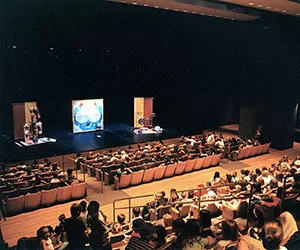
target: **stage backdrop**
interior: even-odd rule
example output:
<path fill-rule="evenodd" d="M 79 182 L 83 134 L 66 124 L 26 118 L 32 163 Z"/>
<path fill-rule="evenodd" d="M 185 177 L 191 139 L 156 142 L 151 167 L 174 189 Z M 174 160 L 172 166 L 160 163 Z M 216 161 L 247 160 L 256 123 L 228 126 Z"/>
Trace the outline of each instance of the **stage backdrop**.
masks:
<path fill-rule="evenodd" d="M 73 133 L 87 132 L 90 131 L 100 130 L 104 129 L 104 100 L 102 99 L 91 99 L 89 100 L 73 100 L 72 103 L 73 130 Z"/>
<path fill-rule="evenodd" d="M 152 126 L 152 122 L 153 104 L 153 97 L 135 97 L 134 100 L 134 126 L 135 128 L 147 126 Z"/>

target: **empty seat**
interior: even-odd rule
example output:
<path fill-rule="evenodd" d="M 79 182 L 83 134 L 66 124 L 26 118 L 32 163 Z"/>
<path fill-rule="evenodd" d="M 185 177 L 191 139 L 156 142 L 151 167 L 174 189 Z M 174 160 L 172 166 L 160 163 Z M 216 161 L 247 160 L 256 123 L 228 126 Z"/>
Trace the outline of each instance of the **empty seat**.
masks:
<path fill-rule="evenodd" d="M 71 200 L 72 196 L 72 185 L 68 185 L 70 186 L 61 187 L 57 188 L 57 202 L 61 203 L 64 202 Z"/>
<path fill-rule="evenodd" d="M 200 157 L 196 158 L 196 162 L 195 163 L 193 171 L 194 169 L 194 171 L 199 170 L 203 167 L 204 159 L 206 158 L 198 158 Z"/>
<path fill-rule="evenodd" d="M 191 159 L 187 160 L 186 167 L 185 166 L 185 171 L 186 173 L 191 172 L 193 171 L 195 163 L 197 159 L 198 158 L 193 158 L 195 159 Z"/>
<path fill-rule="evenodd" d="M 50 190 L 42 190 L 41 193 L 41 206 L 47 206 L 52 205 L 56 203 L 57 191 L 56 189 L 52 189 Z"/>
<path fill-rule="evenodd" d="M 175 171 L 175 175 L 179 175 L 183 173 L 184 173 L 187 161 L 178 161 L 177 167 Z"/>
<path fill-rule="evenodd" d="M 79 199 L 85 197 L 87 194 L 87 190 L 86 183 L 84 182 L 76 184 L 74 184 L 70 185 L 72 186 L 72 199 Z"/>
<path fill-rule="evenodd" d="M 140 170 L 138 171 L 134 171 L 132 174 L 131 184 L 130 185 L 132 186 L 140 184 L 142 181 L 145 170 Z"/>
<path fill-rule="evenodd" d="M 213 157 L 211 164 L 213 166 L 215 166 L 219 165 L 219 164 L 221 157 L 222 154 L 221 153 L 219 154 L 215 154 Z"/>
<path fill-rule="evenodd" d="M 173 163 L 173 164 L 166 165 L 165 176 L 166 177 L 172 177 L 174 175 L 177 165 L 177 163 Z"/>
<path fill-rule="evenodd" d="M 27 211 L 36 209 L 40 207 L 41 203 L 41 192 L 36 192 L 38 193 L 29 193 L 25 195 L 25 202 L 24 209 Z"/>
<path fill-rule="evenodd" d="M 6 216 L 15 215 L 19 213 L 23 212 L 24 208 L 24 195 L 19 195 L 21 196 L 10 198 L 9 198 L 5 201 L 3 201 L 3 207 L 4 213 Z"/>
<path fill-rule="evenodd" d="M 155 168 L 155 171 L 153 179 L 155 180 L 159 180 L 163 178 L 165 173 L 166 167 L 167 166 L 162 165 L 160 166 Z"/>
<path fill-rule="evenodd" d="M 129 186 L 130 186 L 131 181 L 132 177 L 132 173 L 128 173 L 130 174 L 122 174 L 119 178 L 115 176 L 114 177 L 114 185 L 115 189 L 120 189 L 125 188 Z"/>
<path fill-rule="evenodd" d="M 147 183 L 152 181 L 154 176 L 155 170 L 155 168 L 148 168 L 150 169 L 146 169 L 143 176 L 142 183 Z"/>
<path fill-rule="evenodd" d="M 212 160 L 214 156 L 215 155 L 211 155 L 206 157 L 205 158 L 202 168 L 207 168 L 211 166 Z"/>

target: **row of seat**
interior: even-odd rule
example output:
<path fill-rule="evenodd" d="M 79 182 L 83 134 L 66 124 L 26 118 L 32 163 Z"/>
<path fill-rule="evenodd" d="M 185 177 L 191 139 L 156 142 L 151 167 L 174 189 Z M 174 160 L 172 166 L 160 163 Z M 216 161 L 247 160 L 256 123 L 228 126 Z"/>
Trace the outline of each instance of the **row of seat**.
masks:
<path fill-rule="evenodd" d="M 265 143 L 267 144 L 262 144 L 255 146 L 248 146 L 242 149 L 240 149 L 236 157 L 236 160 L 238 160 L 250 157 L 256 156 L 262 154 L 268 153 L 271 143 Z"/>
<path fill-rule="evenodd" d="M 140 184 L 171 177 L 175 175 L 178 175 L 210 167 L 211 166 L 215 166 L 219 164 L 221 156 L 221 154 L 216 154 L 201 158 L 197 157 L 193 159 L 190 159 L 186 161 L 179 161 L 176 163 L 165 165 L 163 164 L 157 167 L 135 171 L 129 174 L 122 174 L 119 178 L 115 176 L 114 181 L 115 189 L 119 189 Z"/>
<path fill-rule="evenodd" d="M 86 196 L 87 190 L 86 183 L 82 183 L 74 184 L 68 186 L 55 188 L 56 189 L 44 190 L 34 193 L 29 193 L 25 195 L 21 195 L 17 197 L 9 198 L 2 201 L 4 214 L 7 216 L 15 215 L 22 212 L 37 209 L 41 207 L 46 207 L 58 203 L 63 203 L 68 201 L 82 198 Z"/>

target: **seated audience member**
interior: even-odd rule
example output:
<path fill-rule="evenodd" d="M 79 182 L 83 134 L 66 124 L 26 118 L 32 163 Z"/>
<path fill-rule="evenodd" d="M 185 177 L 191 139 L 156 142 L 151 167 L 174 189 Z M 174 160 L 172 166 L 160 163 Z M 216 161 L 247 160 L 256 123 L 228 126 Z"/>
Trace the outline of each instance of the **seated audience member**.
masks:
<path fill-rule="evenodd" d="M 208 236 L 215 238 L 215 236 L 212 231 L 211 228 L 212 225 L 211 220 L 211 213 L 207 210 L 200 210 L 199 215 L 199 220 L 198 218 L 201 228 L 201 235 L 204 239 L 205 238 Z"/>
<path fill-rule="evenodd" d="M 167 232 L 165 228 L 161 225 L 157 225 L 156 227 L 155 225 L 155 234 L 154 234 L 152 239 L 150 240 L 150 244 L 156 249 L 161 247 L 162 246 L 166 243 L 165 238 L 167 234 Z"/>
<path fill-rule="evenodd" d="M 264 226 L 264 232 L 265 234 L 263 238 L 262 237 L 263 245 L 267 250 L 286 250 L 287 248 L 283 246 L 281 246 L 281 243 L 283 239 L 283 229 L 281 223 L 278 221 L 269 221 L 271 222 L 266 222 Z"/>
<path fill-rule="evenodd" d="M 142 219 L 144 218 L 141 216 L 141 211 L 139 207 L 134 207 L 132 211 L 132 217 L 131 224 L 135 219 L 139 219 L 137 218 Z"/>
<path fill-rule="evenodd" d="M 215 175 L 210 179 L 211 184 L 213 185 L 220 184 L 222 180 L 220 174 L 221 173 L 217 171 L 213 174 Z"/>
<path fill-rule="evenodd" d="M 71 217 L 66 219 L 64 225 L 64 229 L 66 233 L 68 242 L 69 242 L 68 247 L 68 249 L 74 249 L 79 250 L 84 249 L 85 245 L 86 244 L 88 240 L 86 234 L 85 235 L 86 228 L 83 222 L 79 218 L 80 213 L 81 211 L 81 207 L 76 204 L 73 204 L 70 209 Z"/>
<path fill-rule="evenodd" d="M 44 226 L 37 230 L 37 235 L 40 240 L 40 245 L 42 250 L 54 250 L 54 245 L 53 247 L 52 240 L 50 238 L 50 233 L 48 227 Z"/>
<path fill-rule="evenodd" d="M 154 238 L 155 230 L 154 226 L 150 223 L 146 222 L 138 229 L 138 234 L 139 232 L 140 237 L 136 236 L 132 236 L 129 241 L 125 249 L 128 250 L 138 250 L 136 249 L 143 250 L 150 250 L 155 248 L 150 244 L 150 240 L 151 240 Z M 137 220 L 138 219 L 134 220 L 137 221 Z"/>
<path fill-rule="evenodd" d="M 207 238 L 202 238 L 200 234 L 200 229 L 201 229 L 200 225 L 198 221 L 194 219 L 189 219 L 184 225 L 183 231 L 182 231 L 175 244 L 175 249 L 199 249 L 199 250 L 213 247 L 216 243 L 216 239 L 214 239 L 208 236 Z"/>
<path fill-rule="evenodd" d="M 90 232 L 88 236 L 90 245 L 92 249 L 93 250 L 107 249 L 111 249 L 110 243 L 108 242 L 107 237 L 106 231 L 107 231 L 105 224 L 99 220 L 99 216 L 100 204 L 96 201 L 91 201 L 89 204 L 87 209 L 88 213 L 88 218 L 87 222 L 90 229 Z"/>
<path fill-rule="evenodd" d="M 79 203 L 79 204 L 81 208 L 81 212 L 79 218 L 82 220 L 86 227 L 87 227 L 87 213 L 88 215 L 87 208 L 87 202 L 84 200 Z"/>
<path fill-rule="evenodd" d="M 229 221 L 224 221 L 222 224 L 222 234 L 223 238 L 222 239 L 227 241 L 227 243 L 225 246 L 225 248 L 226 250 L 237 249 L 238 241 L 238 227 L 235 221 L 231 220 Z"/>
<path fill-rule="evenodd" d="M 161 192 L 156 194 L 155 193 L 156 205 L 157 207 L 162 205 L 163 206 L 164 206 L 168 204 L 168 199 L 164 196 L 166 195 L 164 191 Z"/>
<path fill-rule="evenodd" d="M 126 216 L 123 214 L 119 214 L 117 217 L 117 221 L 118 222 L 114 223 L 112 230 L 112 231 L 114 234 L 119 233 L 123 231 L 123 227 L 121 226 L 125 226 L 127 223 L 125 222 Z"/>
<path fill-rule="evenodd" d="M 54 231 L 52 226 L 47 226 L 47 227 L 49 231 L 49 237 L 51 240 L 54 247 L 54 249 L 58 249 L 62 244 L 61 239 L 60 241 L 60 236 L 56 236 L 55 231 Z"/>
<path fill-rule="evenodd" d="M 60 180 L 58 177 L 58 174 L 57 173 L 53 173 L 53 176 L 50 182 L 50 184 L 58 184 L 59 185 L 61 181 Z"/>
<path fill-rule="evenodd" d="M 73 169 L 68 168 L 67 170 L 67 174 L 66 179 L 67 183 L 70 184 L 75 180 L 75 176 L 73 174 Z"/>

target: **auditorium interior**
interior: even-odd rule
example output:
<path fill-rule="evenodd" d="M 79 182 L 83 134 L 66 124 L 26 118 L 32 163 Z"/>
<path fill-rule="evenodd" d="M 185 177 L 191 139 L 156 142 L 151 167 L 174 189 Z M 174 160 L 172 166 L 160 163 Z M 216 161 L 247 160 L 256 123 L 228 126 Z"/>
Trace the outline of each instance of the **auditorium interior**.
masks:
<path fill-rule="evenodd" d="M 36 241 L 39 249 L 43 249 L 43 238 L 36 234 L 38 229 L 49 225 L 56 229 L 61 213 L 70 218 L 70 207 L 75 203 L 97 201 L 105 218 L 105 244 L 113 249 L 130 249 L 131 233 L 138 233 L 132 228 L 133 208 L 148 208 L 150 225 L 166 225 L 168 219 L 183 219 L 187 224 L 194 219 L 201 222 L 201 209 L 209 210 L 208 205 L 214 202 L 219 213 L 212 218 L 212 227 L 219 227 L 229 220 L 238 225 L 239 237 L 234 249 L 251 249 L 249 240 L 247 248 L 243 244 L 244 237 L 254 238 L 251 232 L 260 218 L 252 210 L 260 210 L 266 224 L 288 212 L 300 226 L 299 202 L 300 140 L 300 83 L 300 4 L 299 0 L 214 0 L 184 0 L 38 1 L 5 1 L 0 2 L 0 108 L 0 187 L 1 191 L 0 220 L 0 249 L 34 249 L 27 246 Z M 87 132 L 75 132 L 74 100 L 102 100 L 101 112 L 102 126 Z M 26 113 L 33 102 L 38 108 L 38 114 L 30 110 L 42 123 L 42 131 L 31 145 L 27 143 L 24 123 L 17 114 L 16 104 Z M 184 233 L 179 234 L 167 230 L 163 243 L 150 249 L 190 249 L 176 246 L 184 243 Z M 150 116 L 136 120 L 136 97 L 151 100 Z M 288 249 L 299 249 L 298 228 L 280 243 Z M 129 227 L 118 233 L 113 232 L 119 213 L 126 215 Z M 86 246 L 78 249 L 111 249 L 96 247 L 90 236 L 93 231 L 87 223 L 86 233 L 87 239 Z M 77 249 L 67 237 L 55 249 Z M 225 240 L 212 229 L 217 245 L 213 249 L 226 249 L 220 243 Z M 244 215 L 239 217 L 240 209 L 245 202 L 248 206 Z M 159 204 L 163 192 L 169 200 L 166 204 Z M 267 249 L 264 239 L 260 241 L 258 249 Z M 21 132 L 16 130 L 16 124 L 21 124 Z M 257 183 L 262 190 L 258 196 Z M 154 242 L 153 238 L 142 250 Z M 188 199 L 192 189 L 193 197 Z M 67 229 L 61 233 L 68 235 Z M 174 193 L 178 198 L 172 200 Z"/>

